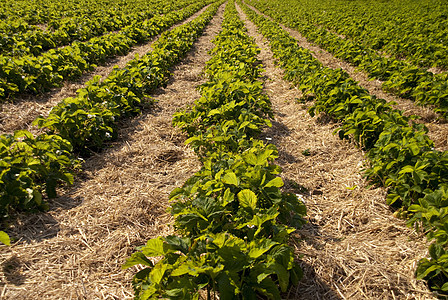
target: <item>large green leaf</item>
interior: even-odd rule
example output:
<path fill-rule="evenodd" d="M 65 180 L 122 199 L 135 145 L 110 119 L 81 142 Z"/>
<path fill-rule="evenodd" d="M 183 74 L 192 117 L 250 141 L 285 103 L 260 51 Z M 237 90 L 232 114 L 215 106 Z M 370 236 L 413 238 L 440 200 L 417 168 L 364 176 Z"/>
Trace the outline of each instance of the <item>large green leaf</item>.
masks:
<path fill-rule="evenodd" d="M 284 185 L 283 180 L 279 177 L 277 177 L 273 179 L 266 184 L 265 187 L 277 187 L 279 188 L 283 186 Z"/>
<path fill-rule="evenodd" d="M 237 194 L 241 207 L 249 208 L 253 210 L 256 208 L 257 202 L 257 198 L 256 194 L 252 191 L 248 189 L 246 189 L 241 191 Z"/>
<path fill-rule="evenodd" d="M 231 172 L 228 173 L 226 173 L 223 177 L 222 175 L 222 180 L 225 184 L 229 184 L 233 185 L 238 186 L 238 179 L 235 173 Z"/>
<path fill-rule="evenodd" d="M 249 245 L 250 250 L 249 251 L 249 257 L 253 258 L 257 258 L 264 254 L 264 253 L 268 251 L 274 246 L 278 244 L 278 243 L 269 239 L 262 238 L 264 239 L 255 240 L 251 241 Z"/>
<path fill-rule="evenodd" d="M 162 280 L 164 276 L 167 269 L 168 269 L 168 265 L 162 262 L 157 263 L 155 266 L 151 271 L 149 275 L 150 279 L 152 283 L 159 284 Z"/>
<path fill-rule="evenodd" d="M 147 244 L 141 248 L 142 253 L 146 256 L 151 257 L 161 256 L 167 254 L 166 247 L 167 246 L 164 242 L 162 237 L 158 237 L 158 238 L 148 240 Z"/>
<path fill-rule="evenodd" d="M 2 231 L 0 231 L 0 242 L 4 244 L 9 246 L 10 244 L 10 239 L 9 235 Z"/>
<path fill-rule="evenodd" d="M 153 263 L 142 253 L 140 252 L 136 252 L 132 254 L 131 257 L 126 260 L 125 264 L 122 265 L 122 269 L 126 269 L 135 265 L 139 265 L 140 264 L 151 267 L 153 266 Z"/>

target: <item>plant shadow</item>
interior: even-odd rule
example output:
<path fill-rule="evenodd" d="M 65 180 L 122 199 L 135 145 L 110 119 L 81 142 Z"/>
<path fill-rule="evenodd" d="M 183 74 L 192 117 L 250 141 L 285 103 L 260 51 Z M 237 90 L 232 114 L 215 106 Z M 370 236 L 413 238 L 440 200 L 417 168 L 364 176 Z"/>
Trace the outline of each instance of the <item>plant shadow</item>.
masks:
<path fill-rule="evenodd" d="M 303 273 L 303 277 L 295 288 L 294 298 L 288 298 L 291 299 L 309 299 L 336 300 L 340 300 L 344 299 L 326 282 L 319 277 L 316 272 L 314 266 L 303 261 L 299 261 L 299 264 L 302 269 Z"/>
<path fill-rule="evenodd" d="M 4 286 L 7 284 L 11 284 L 17 286 L 23 285 L 26 280 L 26 276 L 22 275 L 22 271 L 26 266 L 26 262 L 22 261 L 20 258 L 15 255 L 6 260 L 1 264 L 2 272 L 5 278 L 5 282 L 0 281 L 0 287 Z"/>
<path fill-rule="evenodd" d="M 6 230 L 12 239 L 16 241 L 24 241 L 29 243 L 34 242 L 40 242 L 47 239 L 50 239 L 56 236 L 60 230 L 59 221 L 54 218 L 51 212 L 57 210 L 69 210 L 78 206 L 82 203 L 82 199 L 78 197 L 73 198 L 69 195 L 72 190 L 77 188 L 75 182 L 75 186 L 64 188 L 66 189 L 61 196 L 47 200 L 49 211 L 37 211 L 21 212 L 13 214 L 6 225 L 7 229 Z"/>

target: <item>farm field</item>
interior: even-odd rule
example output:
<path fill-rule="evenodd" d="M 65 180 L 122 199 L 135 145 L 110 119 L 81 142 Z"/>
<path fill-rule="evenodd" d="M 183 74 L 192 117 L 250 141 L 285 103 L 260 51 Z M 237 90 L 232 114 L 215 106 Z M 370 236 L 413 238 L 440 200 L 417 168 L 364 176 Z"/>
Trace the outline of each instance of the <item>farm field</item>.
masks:
<path fill-rule="evenodd" d="M 0 299 L 154 299 L 442 299 L 448 290 L 448 199 L 447 56 L 446 45 L 446 7 L 443 2 L 396 0 L 387 2 L 307 0 L 185 1 L 53 1 L 5 1 L 2 5 L 0 56 L 0 210 L 2 220 L 0 253 Z"/>

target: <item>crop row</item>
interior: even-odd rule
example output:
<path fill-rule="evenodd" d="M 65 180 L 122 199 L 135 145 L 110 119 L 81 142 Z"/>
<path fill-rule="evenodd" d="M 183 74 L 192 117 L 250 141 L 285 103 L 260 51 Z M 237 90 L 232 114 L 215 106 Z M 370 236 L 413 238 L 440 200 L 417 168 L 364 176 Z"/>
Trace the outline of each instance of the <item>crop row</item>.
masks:
<path fill-rule="evenodd" d="M 281 192 L 282 179 L 278 176 L 282 170 L 272 162 L 278 155 L 276 148 L 256 138 L 266 125 L 270 125 L 271 107 L 268 97 L 262 93 L 263 86 L 260 80 L 261 67 L 256 58 L 259 51 L 252 38 L 247 35 L 243 23 L 239 20 L 234 2 L 229 0 L 224 13 L 223 28 L 214 40 L 215 48 L 211 51 L 212 57 L 207 63 L 205 71 L 209 80 L 199 87 L 201 95 L 194 106 L 174 115 L 173 124 L 181 128 L 190 137 L 187 141 L 196 152 L 202 164 L 202 169 L 188 179 L 183 186 L 172 191 L 170 195 L 171 209 L 177 234 L 151 239 L 127 260 L 124 268 L 142 264 L 144 268 L 134 276 L 133 282 L 136 299 L 162 298 L 177 299 L 198 299 L 203 296 L 211 300 L 219 292 L 219 299 L 256 299 L 260 296 L 271 299 L 280 299 L 282 293 L 301 276 L 301 270 L 294 261 L 294 251 L 287 244 L 295 229 L 284 224 L 300 226 L 306 208 L 295 195 Z M 149 257 L 162 257 L 156 264 Z"/>
<path fill-rule="evenodd" d="M 420 105 L 431 105 L 435 107 L 434 110 L 446 118 L 448 117 L 448 73 L 434 74 L 426 70 L 402 60 L 391 57 L 387 57 L 380 54 L 369 46 L 349 39 L 345 39 L 323 28 L 317 27 L 295 13 L 301 9 L 292 1 L 246 1 L 268 15 L 272 17 L 277 21 L 296 29 L 310 41 L 315 43 L 331 53 L 336 57 L 346 61 L 358 67 L 366 72 L 372 78 L 378 79 L 383 81 L 382 85 L 385 90 L 402 97 L 411 99 Z"/>
<path fill-rule="evenodd" d="M 129 24 L 135 19 L 143 20 L 149 17 L 163 12 L 162 5 L 171 4 L 172 0 L 165 0 L 151 1 L 150 5 L 142 1 L 136 1 L 130 8 L 123 1 L 118 8 L 107 0 L 94 2 L 87 0 L 78 1 L 74 3 L 70 0 L 66 0 L 54 2 L 46 1 L 45 5 L 40 5 L 28 0 L 5 0 L 0 3 L 0 53 L 4 55 L 15 56 L 27 54 L 37 55 L 43 50 L 61 46 L 75 40 L 81 41 L 104 33 L 108 31 L 117 30 Z M 46 14 L 44 19 L 34 18 L 37 14 Z"/>
<path fill-rule="evenodd" d="M 0 216 L 5 217 L 12 211 L 38 208 L 45 209 L 44 195 L 51 198 L 56 196 L 56 186 L 62 182 L 73 183 L 73 170 L 80 164 L 75 154 L 88 154 L 89 149 L 99 149 L 105 141 L 113 139 L 116 135 L 119 118 L 139 113 L 142 106 L 154 102 L 148 95 L 156 88 L 165 85 L 170 75 L 169 69 L 181 59 L 191 48 L 193 43 L 204 27 L 204 19 L 216 10 L 216 5 L 212 5 L 197 19 L 166 32 L 154 43 L 152 51 L 141 57 L 137 57 L 131 61 L 123 69 L 115 68 L 107 78 L 101 83 L 97 77 L 80 90 L 75 98 L 67 98 L 54 107 L 47 118 L 38 118 L 34 122 L 48 131 L 35 137 L 25 130 L 17 131 L 12 135 L 0 135 Z M 202 1 L 197 4 L 204 6 L 207 1 Z"/>
<path fill-rule="evenodd" d="M 440 67 L 446 69 L 448 65 L 448 50 L 447 43 L 448 33 L 447 6 L 444 1 L 415 1 L 401 0 L 370 3 L 358 1 L 329 1 L 325 0 L 317 1 L 300 0 L 300 12 L 295 9 L 295 14 L 299 13 L 306 18 L 308 23 L 324 27 L 337 33 L 371 48 L 394 56 L 399 59 L 404 58 L 415 65 L 423 67 Z"/>
<path fill-rule="evenodd" d="M 141 22 L 154 16 L 154 10 L 149 10 L 145 11 L 140 11 L 127 15 L 123 15 L 111 13 L 104 13 L 100 15 L 86 18 L 86 16 L 67 18 L 60 20 L 51 21 L 45 31 L 35 26 L 30 30 L 16 33 L 6 32 L 0 33 L 0 54 L 15 57 L 26 55 L 31 55 L 35 56 L 50 49 L 67 45 L 74 41 L 84 41 L 97 36 L 102 35 L 109 31 L 116 31 L 135 22 Z"/>
<path fill-rule="evenodd" d="M 314 97 L 314 102 L 308 112 L 313 116 L 320 113 L 325 113 L 333 119 L 341 122 L 342 126 L 336 130 L 341 138 L 349 138 L 365 150 L 370 163 L 365 170 L 365 174 L 372 182 L 388 188 L 387 202 L 393 207 L 397 208 L 403 217 L 407 217 L 410 225 L 418 224 L 423 227 L 429 239 L 434 241 L 429 247 L 430 259 L 420 259 L 416 273 L 418 278 L 428 279 L 432 289 L 447 292 L 448 286 L 448 153 L 434 150 L 433 143 L 426 134 L 428 129 L 422 124 L 414 124 L 410 118 L 403 116 L 401 111 L 393 109 L 390 104 L 369 94 L 367 90 L 361 87 L 343 70 L 326 68 L 314 58 L 309 50 L 300 47 L 294 39 L 276 23 L 267 19 L 244 6 L 245 12 L 258 26 L 261 33 L 270 41 L 271 49 L 285 71 L 285 78 L 298 85 L 304 94 Z"/>
<path fill-rule="evenodd" d="M 117 33 L 110 33 L 99 37 L 95 37 L 85 42 L 75 42 L 70 46 L 57 49 L 52 49 L 38 57 L 27 55 L 18 58 L 0 57 L 0 98 L 5 98 L 18 93 L 30 92 L 35 93 L 45 91 L 60 85 L 62 81 L 79 77 L 86 71 L 93 70 L 95 64 L 104 62 L 107 58 L 128 53 L 133 45 L 144 42 L 180 21 L 190 16 L 204 6 L 203 1 L 176 11 L 182 5 L 177 4 L 170 7 L 173 11 L 165 15 L 158 15 L 150 19 L 127 26 Z"/>
<path fill-rule="evenodd" d="M 65 18 L 82 17 L 90 16 L 95 17 L 110 12 L 117 12 L 125 14 L 131 14 L 139 10 L 145 11 L 152 7 L 155 2 L 161 3 L 165 3 L 170 5 L 174 3 L 174 0 L 156 0 L 152 1 L 136 0 L 131 2 L 127 1 L 105 0 L 48 0 L 44 1 L 26 0 L 4 0 L 0 2 L 0 32 L 8 32 L 12 33 L 25 31 L 29 29 L 28 25 L 46 24 L 55 20 L 60 20 Z M 8 31 L 11 29 L 15 31 Z"/>
<path fill-rule="evenodd" d="M 43 30 L 36 26 L 28 26 L 24 23 L 23 28 L 28 28 L 29 30 L 14 32 L 8 31 L 0 32 L 0 53 L 6 56 L 19 57 L 27 54 L 35 56 L 50 49 L 67 45 L 74 41 L 84 41 L 111 31 L 119 30 L 127 26 L 131 26 L 135 23 L 140 23 L 156 15 L 168 13 L 171 11 L 181 9 L 193 2 L 192 0 L 186 1 L 182 1 L 170 4 L 170 1 L 163 0 L 159 1 L 152 1 L 150 6 L 146 3 L 137 3 L 134 8 L 133 12 L 127 14 L 113 9 L 106 11 L 102 10 L 91 13 L 88 17 L 84 15 L 52 20 L 47 24 L 46 30 Z"/>

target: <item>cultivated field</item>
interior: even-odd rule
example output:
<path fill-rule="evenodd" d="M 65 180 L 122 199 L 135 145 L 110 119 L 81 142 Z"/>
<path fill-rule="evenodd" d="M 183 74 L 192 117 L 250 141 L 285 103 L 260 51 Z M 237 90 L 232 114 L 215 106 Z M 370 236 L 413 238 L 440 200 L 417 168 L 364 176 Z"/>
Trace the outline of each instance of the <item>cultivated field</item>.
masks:
<path fill-rule="evenodd" d="M 444 1 L 250 0 L 71 1 L 7 0 L 1 3 L 0 40 L 0 211 L 2 218 L 0 257 L 0 299 L 306 299 L 442 299 L 448 290 L 448 127 L 446 119 L 448 108 L 448 7 Z"/>

